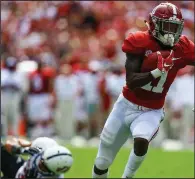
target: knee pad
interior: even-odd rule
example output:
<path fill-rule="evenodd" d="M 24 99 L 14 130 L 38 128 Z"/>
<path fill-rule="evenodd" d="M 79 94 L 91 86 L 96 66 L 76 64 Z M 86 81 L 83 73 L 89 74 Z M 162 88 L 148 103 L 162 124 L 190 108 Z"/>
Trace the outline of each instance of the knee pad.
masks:
<path fill-rule="evenodd" d="M 95 161 L 95 165 L 98 169 L 103 170 L 104 170 L 108 169 L 112 162 L 109 160 L 103 157 L 97 157 Z"/>
<path fill-rule="evenodd" d="M 149 143 L 147 139 L 141 138 L 135 138 L 134 141 L 134 151 L 135 155 L 140 156 L 144 156 L 147 152 Z"/>

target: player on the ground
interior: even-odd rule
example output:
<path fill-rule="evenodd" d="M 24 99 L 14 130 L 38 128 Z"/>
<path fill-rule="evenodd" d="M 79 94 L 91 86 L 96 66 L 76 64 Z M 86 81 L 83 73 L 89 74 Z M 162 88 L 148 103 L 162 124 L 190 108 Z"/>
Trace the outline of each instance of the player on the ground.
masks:
<path fill-rule="evenodd" d="M 5 144 L 1 144 L 1 155 L 2 153 L 1 164 L 2 164 L 1 171 L 3 173 L 3 177 L 6 178 L 14 178 L 16 174 L 20 167 L 22 167 L 25 162 L 25 160 L 18 154 L 22 154 L 24 153 L 32 155 L 35 153 L 39 152 L 39 150 L 37 150 L 37 148 L 41 150 L 45 150 L 45 149 L 53 146 L 58 145 L 56 141 L 50 138 L 44 137 L 40 137 L 36 139 L 31 142 L 23 139 L 17 138 L 11 136 L 6 140 Z"/>
<path fill-rule="evenodd" d="M 71 168 L 73 160 L 71 153 L 68 149 L 57 144 L 57 142 L 52 139 L 45 137 L 41 137 L 36 139 L 32 142 L 33 143 L 15 139 L 10 141 L 8 140 L 5 145 L 1 145 L 1 150 L 2 158 L 1 160 L 2 166 L 1 170 L 3 174 L 3 178 L 36 178 L 51 177 L 64 178 L 64 174 Z M 29 160 L 25 161 L 19 156 L 21 154 L 30 154 Z"/>
<path fill-rule="evenodd" d="M 131 133 L 134 140 L 134 145 L 125 168 L 122 178 L 132 178 L 145 158 L 148 150 L 149 143 L 157 134 L 160 124 L 164 117 L 163 107 L 166 95 L 170 86 L 175 78 L 178 70 L 188 65 L 194 65 L 195 60 L 194 55 L 194 43 L 185 36 L 181 35 L 184 23 L 181 12 L 176 6 L 170 3 L 161 3 L 150 13 L 148 26 L 149 30 L 145 32 L 130 33 L 122 45 L 122 49 L 126 54 L 127 59 L 125 64 L 126 70 L 126 85 L 123 89 L 123 91 L 116 102 L 111 113 L 108 118 L 101 134 L 100 139 L 101 139 L 98 152 L 93 169 L 92 178 L 106 178 L 108 175 L 108 170 L 120 148 L 126 141 Z"/>

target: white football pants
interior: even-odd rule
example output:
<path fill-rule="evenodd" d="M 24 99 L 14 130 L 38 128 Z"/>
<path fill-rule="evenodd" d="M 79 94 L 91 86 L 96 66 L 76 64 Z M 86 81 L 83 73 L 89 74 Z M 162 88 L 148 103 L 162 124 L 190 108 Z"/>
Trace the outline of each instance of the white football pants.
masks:
<path fill-rule="evenodd" d="M 19 122 L 20 118 L 20 104 L 22 97 L 21 93 L 16 93 L 18 92 L 13 93 L 5 91 L 1 91 L 1 115 L 2 119 L 1 124 L 2 122 L 2 135 L 7 137 L 9 129 L 12 131 L 12 135 L 16 136 L 20 135 L 18 133 Z"/>
<path fill-rule="evenodd" d="M 57 106 L 55 113 L 55 126 L 58 136 L 65 139 L 71 139 L 75 134 L 75 120 L 74 116 L 75 110 L 74 100 L 72 99 L 68 100 L 59 100 L 58 99 Z"/>
<path fill-rule="evenodd" d="M 105 124 L 102 132 L 100 138 L 100 143 L 98 152 L 97 157 L 95 163 L 100 166 L 100 169 L 107 169 L 112 163 L 115 157 L 119 150 L 126 141 L 131 134 L 135 138 L 139 137 L 146 139 L 150 141 L 154 138 L 158 131 L 161 122 L 164 118 L 164 110 L 160 109 L 156 110 L 143 107 L 136 105 L 130 102 L 121 94 L 114 105 L 112 110 Z"/>

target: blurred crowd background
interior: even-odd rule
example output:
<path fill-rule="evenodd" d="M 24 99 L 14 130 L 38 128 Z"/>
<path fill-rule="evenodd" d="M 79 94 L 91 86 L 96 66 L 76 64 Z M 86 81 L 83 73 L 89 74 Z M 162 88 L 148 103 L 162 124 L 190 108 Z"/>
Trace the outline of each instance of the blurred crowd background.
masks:
<path fill-rule="evenodd" d="M 121 46 L 128 33 L 140 30 L 143 31 L 147 30 L 144 20 L 148 18 L 149 12 L 162 1 L 68 1 L 1 1 L 1 120 L 2 136 L 13 135 L 25 136 L 33 138 L 40 136 L 57 136 L 63 139 L 70 139 L 76 136 L 81 136 L 88 139 L 98 136 L 115 101 L 120 93 L 125 82 L 125 71 L 124 67 L 125 55 L 121 50 Z M 186 144 L 194 143 L 194 114 L 192 110 L 194 103 L 194 69 L 190 67 L 186 67 L 179 72 L 176 80 L 170 90 L 166 102 L 166 118 L 159 136 L 159 140 L 168 139 L 172 139 L 179 140 Z M 190 40 L 194 41 L 194 1 L 173 1 L 181 10 L 186 23 L 183 32 Z"/>

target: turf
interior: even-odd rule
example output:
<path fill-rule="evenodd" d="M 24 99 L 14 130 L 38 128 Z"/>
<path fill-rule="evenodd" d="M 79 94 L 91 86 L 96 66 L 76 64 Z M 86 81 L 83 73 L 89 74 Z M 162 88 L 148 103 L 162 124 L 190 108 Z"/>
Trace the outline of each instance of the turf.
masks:
<path fill-rule="evenodd" d="M 135 178 L 194 178 L 194 152 L 189 151 L 173 152 L 167 152 L 157 149 L 150 149 L 146 159 L 143 164 L 138 171 Z M 91 178 L 91 172 L 94 160 L 96 156 L 97 150 L 96 148 L 76 148 L 68 147 L 71 149 L 74 159 L 74 163 L 70 171 L 65 174 L 65 178 L 74 178 L 72 177 L 81 178 Z M 119 153 L 110 169 L 110 173 L 109 178 L 121 178 L 126 163 L 128 159 L 130 149 L 123 148 Z"/>

